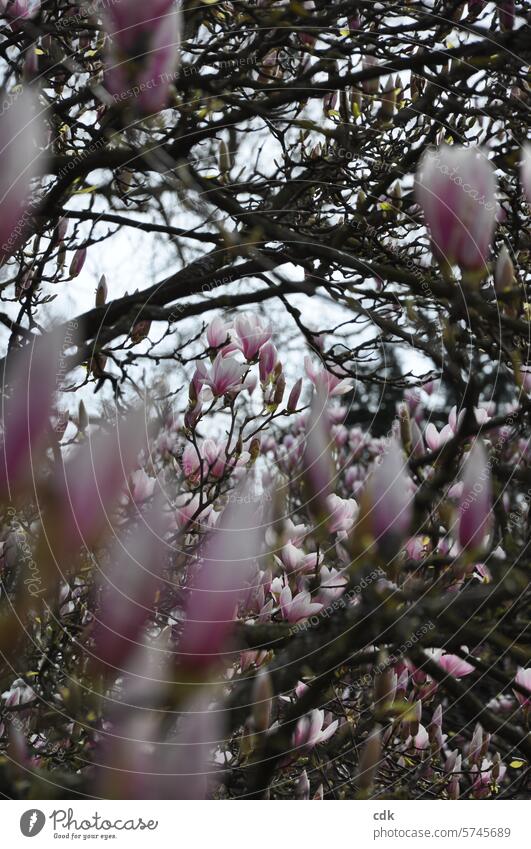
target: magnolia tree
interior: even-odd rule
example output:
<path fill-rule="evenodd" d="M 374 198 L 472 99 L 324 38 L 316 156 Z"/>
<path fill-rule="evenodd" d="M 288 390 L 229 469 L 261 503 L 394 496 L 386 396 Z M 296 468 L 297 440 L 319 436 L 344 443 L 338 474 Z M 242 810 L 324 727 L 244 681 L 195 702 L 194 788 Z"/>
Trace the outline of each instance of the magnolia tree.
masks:
<path fill-rule="evenodd" d="M 210 0 L 2 0 L 0 7 L 2 102 L 0 125 L 0 252 L 3 398 L 0 479 L 0 792 L 5 798 L 424 798 L 448 799 L 525 798 L 529 788 L 531 673 L 529 665 L 530 419 L 531 148 L 525 145 L 531 104 L 529 6 L 523 2 Z M 127 277 L 114 279 L 115 257 L 129 263 Z M 84 296 L 97 268 L 95 297 Z"/>

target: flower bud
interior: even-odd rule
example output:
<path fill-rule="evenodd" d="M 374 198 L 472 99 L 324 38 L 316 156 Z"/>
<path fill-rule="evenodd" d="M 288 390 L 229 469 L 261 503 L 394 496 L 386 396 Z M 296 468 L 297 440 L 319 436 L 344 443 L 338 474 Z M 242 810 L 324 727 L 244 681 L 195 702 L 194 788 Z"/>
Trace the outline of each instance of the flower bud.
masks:
<path fill-rule="evenodd" d="M 381 762 L 382 748 L 382 743 L 381 730 L 379 726 L 375 726 L 365 742 L 361 752 L 358 767 L 358 785 L 361 791 L 370 792 L 372 788 Z"/>
<path fill-rule="evenodd" d="M 73 278 L 77 277 L 80 273 L 84 265 L 86 258 L 87 253 L 87 249 L 84 247 L 76 250 L 72 259 L 69 272 L 70 272 L 70 277 Z"/>
<path fill-rule="evenodd" d="M 88 426 L 89 422 L 88 414 L 87 413 L 83 400 L 80 400 L 78 410 L 78 429 L 82 432 L 84 432 Z"/>
<path fill-rule="evenodd" d="M 252 695 L 253 711 L 252 715 L 257 732 L 265 732 L 269 729 L 273 704 L 274 692 L 270 674 L 267 668 L 262 668 L 256 675 L 254 681 Z"/>
<path fill-rule="evenodd" d="M 506 246 L 504 245 L 501 250 L 497 259 L 494 274 L 495 291 L 499 294 L 512 287 L 514 283 L 514 266 Z"/>
<path fill-rule="evenodd" d="M 218 154 L 218 165 L 221 176 L 225 178 L 229 175 L 231 168 L 231 158 L 229 150 L 226 142 L 222 139 L 220 142 Z"/>
<path fill-rule="evenodd" d="M 290 393 L 287 404 L 287 411 L 291 413 L 295 411 L 297 408 L 302 388 L 302 378 L 299 378 L 293 387 Z"/>
<path fill-rule="evenodd" d="M 310 783 L 307 774 L 306 770 L 303 770 L 296 785 L 295 794 L 296 799 L 301 800 L 309 800 L 310 794 Z"/>
<path fill-rule="evenodd" d="M 459 542 L 463 550 L 479 550 L 482 546 L 490 525 L 492 500 L 490 472 L 486 453 L 481 440 L 476 439 L 465 461 L 462 481 L 463 485 L 459 505 Z"/>
<path fill-rule="evenodd" d="M 102 306 L 106 303 L 108 291 L 107 287 L 106 278 L 103 274 L 100 279 L 96 290 L 95 297 L 95 306 L 98 307 Z"/>
<path fill-rule="evenodd" d="M 423 156 L 416 177 L 416 197 L 423 210 L 431 236 L 433 249 L 440 260 L 449 265 L 458 264 L 463 271 L 482 271 L 489 255 L 496 222 L 496 181 L 492 164 L 478 147 L 443 146 L 435 151 L 429 150 Z"/>

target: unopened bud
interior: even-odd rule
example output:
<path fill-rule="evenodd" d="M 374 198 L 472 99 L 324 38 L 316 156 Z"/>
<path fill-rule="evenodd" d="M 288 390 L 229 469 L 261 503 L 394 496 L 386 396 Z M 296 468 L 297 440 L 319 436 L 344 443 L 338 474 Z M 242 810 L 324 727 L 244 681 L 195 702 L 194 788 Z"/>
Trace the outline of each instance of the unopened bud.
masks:
<path fill-rule="evenodd" d="M 255 438 L 251 441 L 249 449 L 250 459 L 250 463 L 254 464 L 256 461 L 260 453 L 261 443 L 259 438 Z"/>
<path fill-rule="evenodd" d="M 89 423 L 88 415 L 84 404 L 83 400 L 80 400 L 78 410 L 78 428 L 81 432 L 85 431 Z"/>
<path fill-rule="evenodd" d="M 507 248 L 505 244 L 500 251 L 497 260 L 494 273 L 494 277 L 495 291 L 499 294 L 512 287 L 514 283 L 514 266 Z"/>
<path fill-rule="evenodd" d="M 277 381 L 273 398 L 273 403 L 277 408 L 282 401 L 284 395 L 285 389 L 286 384 L 284 376 L 281 374 Z"/>
<path fill-rule="evenodd" d="M 252 697 L 254 726 L 258 732 L 266 732 L 269 728 L 273 703 L 274 693 L 270 673 L 265 667 L 256 674 L 254 681 Z"/>
<path fill-rule="evenodd" d="M 492 762 L 492 766 L 491 773 L 492 777 L 496 782 L 499 778 L 500 774 L 501 762 L 501 758 L 499 752 L 495 752 Z"/>
<path fill-rule="evenodd" d="M 99 307 L 103 306 L 106 302 L 108 291 L 107 287 L 106 278 L 103 274 L 100 279 L 96 290 L 95 297 L 95 306 Z"/>
<path fill-rule="evenodd" d="M 227 145 L 225 141 L 221 139 L 220 143 L 218 155 L 218 166 L 221 174 L 224 178 L 229 175 L 231 168 L 231 159 L 229 150 Z"/>
<path fill-rule="evenodd" d="M 307 775 L 306 770 L 303 770 L 296 785 L 295 794 L 296 799 L 301 800 L 309 800 L 310 788 L 310 783 Z"/>
<path fill-rule="evenodd" d="M 79 248 L 75 253 L 72 260 L 70 267 L 70 277 L 73 278 L 77 277 L 80 273 L 84 265 L 86 258 L 87 252 L 87 248 Z"/>
<path fill-rule="evenodd" d="M 299 401 L 302 388 L 302 378 L 299 378 L 293 387 L 290 393 L 287 404 L 287 411 L 291 413 L 295 411 L 297 407 Z"/>
<path fill-rule="evenodd" d="M 148 336 L 151 326 L 151 320 L 141 320 L 136 323 L 133 327 L 131 333 L 131 341 L 136 344 L 143 340 Z"/>
<path fill-rule="evenodd" d="M 375 726 L 369 735 L 361 751 L 358 768 L 358 783 L 360 790 L 370 792 L 373 786 L 381 760 L 382 748 L 381 730 L 379 726 Z"/>

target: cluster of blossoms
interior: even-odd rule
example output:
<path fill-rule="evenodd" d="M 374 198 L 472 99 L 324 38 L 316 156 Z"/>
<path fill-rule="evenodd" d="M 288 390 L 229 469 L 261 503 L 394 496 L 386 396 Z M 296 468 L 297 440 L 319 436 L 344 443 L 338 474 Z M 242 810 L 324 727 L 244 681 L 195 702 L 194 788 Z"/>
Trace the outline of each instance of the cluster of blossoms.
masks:
<path fill-rule="evenodd" d="M 449 598 L 488 581 L 506 557 L 494 534 L 491 468 L 495 457 L 528 466 L 528 444 L 513 438 L 510 422 L 515 406 L 500 411 L 487 404 L 468 413 L 452 409 L 445 424 L 429 421 L 436 408 L 436 388 L 432 383 L 406 392 L 387 438 L 375 438 L 349 422 L 345 399 L 354 381 L 307 357 L 304 376 L 295 381 L 285 402 L 286 380 L 270 326 L 260 317 L 240 313 L 231 324 L 217 318 L 206 329 L 203 348 L 191 374 L 187 409 L 167 414 L 160 430 L 147 445 L 139 437 L 141 420 L 133 416 L 108 433 L 93 431 L 82 412 L 63 423 L 59 437 L 71 441 L 69 428 L 77 429 L 79 444 L 60 472 L 43 473 L 38 495 L 46 506 L 44 525 L 48 534 L 60 514 L 61 532 L 55 531 L 55 556 L 64 564 L 88 547 L 99 551 L 100 575 L 58 581 L 47 564 L 44 595 L 56 599 L 59 616 L 83 629 L 89 674 L 112 675 L 112 670 L 129 668 L 148 635 L 164 637 L 181 681 L 221 674 L 233 683 L 253 673 L 256 678 L 254 703 L 237 754 L 230 739 L 223 754 L 232 764 L 252 756 L 262 737 L 272 735 L 312 684 L 300 682 L 290 696 L 275 696 L 268 671 L 274 654 L 269 648 L 229 652 L 237 620 L 248 629 L 285 627 L 294 638 L 327 618 L 358 608 L 369 582 L 357 582 L 353 564 L 361 559 L 378 567 L 371 580 L 376 594 L 426 593 Z M 332 705 L 302 713 L 294 729 L 291 748 L 279 767 L 297 783 L 299 798 L 310 798 L 312 757 L 321 747 L 341 740 L 348 727 L 372 716 L 374 724 L 358 768 L 360 788 L 378 788 L 379 776 L 410 771 L 421 787 L 432 785 L 447 798 L 489 796 L 502 787 L 507 767 L 481 725 L 454 733 L 444 681 L 476 675 L 475 660 L 487 659 L 483 645 L 461 646 L 459 654 L 431 647 L 426 637 L 423 657 L 437 665 L 441 678 L 406 654 L 378 666 L 373 676 L 360 680 L 353 670 L 342 679 L 340 716 Z M 1 491 L 28 493 L 27 469 L 40 467 L 46 444 L 44 408 L 54 417 L 52 351 L 41 345 L 31 374 L 36 391 L 21 399 L 14 392 L 4 419 L 5 474 Z M 47 701 L 65 708 L 65 694 L 16 676 L 1 697 L 5 716 L 15 707 L 30 750 L 24 756 L 33 769 L 50 765 L 46 735 L 35 732 L 34 706 Z M 24 556 L 21 536 L 38 548 L 39 522 L 24 520 L 7 530 L 2 551 L 2 585 L 17 603 L 17 571 Z M 426 517 L 418 507 L 418 493 L 434 479 L 441 452 L 461 437 L 471 419 L 473 436 L 462 440 L 456 472 Z M 530 669 L 513 670 L 513 690 L 492 694 L 490 708 L 495 715 L 527 718 L 531 702 Z M 119 541 L 109 552 L 103 528 L 110 520 Z M 29 601 L 20 602 L 20 615 L 29 614 L 38 603 L 40 586 Z M 102 728 L 115 728 L 128 717 L 102 714 Z M 82 732 L 74 744 L 91 748 L 101 743 Z M 516 507 L 508 488 L 501 507 L 507 514 Z M 365 650 L 377 658 L 387 647 L 370 643 Z M 38 620 L 39 641 L 45 638 L 46 622 Z M 290 508 L 278 513 L 278 493 Z M 12 729 L 5 720 L 1 730 L 8 740 Z M 140 567 L 149 552 L 149 570 Z M 104 757 L 119 760 L 113 748 Z M 17 367 L 26 371 L 28 363 L 22 358 Z"/>

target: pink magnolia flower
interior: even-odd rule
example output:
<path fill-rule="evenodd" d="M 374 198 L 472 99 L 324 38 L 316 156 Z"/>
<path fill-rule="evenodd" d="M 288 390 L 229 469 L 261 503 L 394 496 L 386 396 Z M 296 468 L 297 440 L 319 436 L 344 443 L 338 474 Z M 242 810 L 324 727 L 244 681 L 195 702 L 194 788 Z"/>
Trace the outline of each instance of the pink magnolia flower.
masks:
<path fill-rule="evenodd" d="M 0 444 L 0 497 L 5 496 L 14 487 L 21 486 L 37 475 L 39 459 L 45 445 L 54 392 L 57 388 L 57 378 L 60 361 L 62 340 L 52 333 L 39 339 L 21 351 L 12 353 L 12 362 L 8 367 L 8 377 L 3 389 L 2 420 L 3 440 Z"/>
<path fill-rule="evenodd" d="M 489 256 L 496 220 L 496 181 L 493 168 L 486 156 L 476 147 L 468 148 L 444 145 L 436 151 L 427 151 L 422 158 L 416 179 L 416 193 L 419 204 L 423 209 L 432 239 L 433 249 L 438 256 L 449 264 L 457 264 L 464 270 L 476 270 L 483 269 Z"/>
<path fill-rule="evenodd" d="M 290 542 L 288 542 L 282 548 L 280 552 L 279 561 L 289 574 L 296 573 L 302 574 L 314 571 L 317 561 L 317 554 L 311 554 L 307 555 L 302 551 Z"/>
<path fill-rule="evenodd" d="M 446 442 L 453 437 L 454 433 L 450 425 L 445 425 L 440 432 L 439 432 L 434 424 L 430 422 L 427 425 L 424 434 L 424 438 L 428 448 L 432 451 L 436 451 Z"/>
<path fill-rule="evenodd" d="M 247 361 L 251 361 L 255 359 L 262 346 L 271 339 L 272 330 L 269 324 L 267 324 L 257 316 L 250 314 L 239 314 L 234 321 L 234 328 L 237 334 L 237 345 L 244 355 Z"/>
<path fill-rule="evenodd" d="M 179 530 L 187 529 L 193 520 L 195 530 L 201 526 L 209 527 L 209 519 L 212 509 L 211 504 L 200 512 L 200 499 L 199 495 L 192 496 L 188 493 L 181 493 L 175 500 L 176 509 L 174 514 L 175 524 Z"/>
<path fill-rule="evenodd" d="M 462 480 L 463 486 L 459 504 L 459 543 L 464 550 L 480 548 L 488 531 L 491 515 L 491 488 L 490 473 L 485 450 L 481 441 L 476 439 L 465 461 Z"/>
<path fill-rule="evenodd" d="M 89 545 L 95 542 L 105 527 L 111 524 L 112 510 L 126 486 L 131 469 L 136 465 L 140 450 L 144 447 L 145 431 L 145 421 L 143 412 L 139 410 L 118 422 L 107 432 L 100 432 L 85 442 L 65 465 L 62 471 L 57 470 L 52 482 L 55 500 L 61 511 L 61 535 L 59 542 L 68 548 L 72 546 Z"/>
<path fill-rule="evenodd" d="M 1 697 L 5 702 L 5 707 L 11 708 L 21 706 L 29 703 L 35 700 L 36 696 L 32 688 L 21 678 L 17 678 L 13 682 L 9 690 L 2 693 Z"/>
<path fill-rule="evenodd" d="M 410 479 L 406 471 L 402 452 L 396 440 L 392 439 L 387 451 L 374 469 L 368 483 L 367 488 L 370 501 L 370 515 L 373 532 L 377 544 L 385 556 L 394 556 L 407 535 L 412 521 L 413 505 Z"/>
<path fill-rule="evenodd" d="M 144 469 L 137 469 L 130 477 L 130 485 L 129 490 L 132 501 L 137 504 L 149 499 L 153 494 L 156 481 L 155 478 L 148 476 Z"/>
<path fill-rule="evenodd" d="M 358 507 L 357 502 L 353 499 L 343 499 L 332 493 L 327 497 L 327 504 L 329 512 L 328 521 L 328 529 L 330 533 L 335 533 L 340 532 L 344 534 L 348 533 L 354 525 L 358 515 Z"/>
<path fill-rule="evenodd" d="M 11 2 L 4 1 L 3 5 L 6 7 L 6 13 L 14 22 L 30 20 L 36 16 L 40 10 L 41 6 L 41 0 L 11 0 Z"/>
<path fill-rule="evenodd" d="M 510 255 L 506 245 L 503 245 L 496 262 L 494 273 L 494 279 L 495 289 L 497 293 L 501 293 L 511 288 L 514 283 L 514 266 Z"/>
<path fill-rule="evenodd" d="M 34 179 L 41 174 L 44 162 L 42 147 L 44 143 L 43 128 L 38 117 L 39 106 L 33 94 L 27 90 L 23 90 L 5 112 L 0 123 L 0 202 L 1 206 L 0 225 L 0 266 L 20 247 L 24 240 L 27 229 L 28 208 L 31 186 Z"/>
<path fill-rule="evenodd" d="M 416 536 L 411 538 L 406 545 L 406 552 L 409 559 L 419 562 L 424 557 L 426 550 L 426 543 L 423 537 Z"/>
<path fill-rule="evenodd" d="M 287 584 L 280 593 L 280 605 L 282 617 L 292 625 L 317 613 L 322 609 L 323 605 L 320 603 L 311 601 L 311 594 L 307 591 L 301 591 L 294 598 L 290 587 Z"/>
<path fill-rule="evenodd" d="M 255 502 L 251 499 L 246 499 L 246 488 L 242 487 L 240 501 L 229 503 L 206 541 L 202 557 L 196 568 L 190 595 L 186 607 L 186 618 L 179 643 L 179 655 L 181 666 L 194 671 L 214 665 L 219 658 L 232 627 L 238 605 L 244 594 L 246 584 L 253 573 L 253 561 L 260 552 L 262 540 Z"/>
<path fill-rule="evenodd" d="M 527 710 L 531 708 L 531 667 L 526 669 L 519 667 L 514 681 L 521 687 L 529 692 L 529 697 L 526 697 L 516 690 L 514 692 L 517 699 L 521 707 Z"/>
<path fill-rule="evenodd" d="M 466 676 L 475 671 L 475 667 L 459 657 L 455 655 L 445 653 L 442 649 L 434 649 L 429 652 L 438 665 L 449 675 L 458 679 Z"/>
<path fill-rule="evenodd" d="M 222 477 L 226 467 L 226 461 L 225 446 L 212 439 L 205 439 L 201 447 L 201 451 L 203 471 L 204 476 L 210 475 L 217 478 Z"/>
<path fill-rule="evenodd" d="M 205 439 L 201 447 L 201 451 L 203 472 L 205 476 L 211 475 L 212 477 L 219 478 L 223 476 L 227 469 L 232 469 L 243 466 L 250 460 L 250 455 L 248 451 L 242 451 L 239 455 L 231 457 L 227 460 L 227 451 L 230 455 L 230 450 L 225 444 L 212 439 Z"/>
<path fill-rule="evenodd" d="M 328 512 L 327 497 L 331 493 L 335 471 L 330 449 L 331 442 L 327 412 L 327 397 L 321 392 L 315 392 L 306 428 L 306 437 L 303 449 L 303 475 L 308 488 L 311 500 L 309 506 L 312 513 L 317 514 Z"/>
<path fill-rule="evenodd" d="M 142 518 L 132 533 L 127 532 L 116 542 L 115 549 L 105 568 L 99 571 L 98 577 L 100 585 L 100 606 L 96 612 L 93 634 L 95 646 L 92 659 L 96 665 L 103 664 L 117 669 L 122 668 L 126 658 L 142 644 L 144 627 L 154 610 L 157 591 L 164 562 L 164 549 L 162 528 L 160 526 L 161 504 L 154 504 L 146 516 Z"/>
<path fill-rule="evenodd" d="M 182 455 L 181 462 L 182 467 L 185 477 L 188 478 L 198 479 L 201 466 L 201 457 L 195 445 L 191 443 L 187 443 Z"/>
<path fill-rule="evenodd" d="M 425 750 L 429 745 L 429 736 L 427 731 L 425 727 L 421 724 L 419 724 L 417 732 L 413 739 L 413 745 L 415 749 L 421 750 Z"/>
<path fill-rule="evenodd" d="M 485 798 L 491 795 L 491 787 L 493 783 L 503 781 L 506 771 L 506 767 L 502 764 L 498 765 L 497 772 L 497 777 L 494 776 L 493 763 L 490 759 L 484 758 L 479 766 L 475 764 L 471 772 L 473 779 L 472 793 L 475 798 Z"/>
<path fill-rule="evenodd" d="M 330 568 L 322 566 L 320 572 L 320 584 L 318 593 L 315 599 L 325 606 L 330 604 L 341 597 L 348 583 L 347 577 L 334 568 Z"/>
<path fill-rule="evenodd" d="M 85 262 L 87 254 L 87 248 L 83 247 L 78 249 L 74 254 L 70 267 L 70 277 L 73 278 L 77 277 L 80 274 Z"/>
<path fill-rule="evenodd" d="M 205 368 L 203 363 L 203 368 L 200 378 L 201 382 L 209 387 L 215 397 L 220 397 L 229 393 L 241 391 L 242 385 L 242 380 L 246 367 L 231 357 L 224 358 L 221 353 L 218 353 L 210 370 Z"/>
<path fill-rule="evenodd" d="M 318 393 L 323 392 L 326 397 L 331 397 L 343 395 L 350 391 L 354 385 L 354 380 L 350 378 L 340 378 L 333 374 L 325 368 L 319 369 L 315 367 L 310 357 L 305 357 L 305 369 L 308 377 L 315 387 Z"/>
<path fill-rule="evenodd" d="M 334 720 L 324 729 L 325 715 L 323 710 L 316 709 L 300 718 L 296 726 L 293 738 L 293 746 L 299 754 L 310 752 L 317 745 L 326 741 L 331 738 L 337 729 L 338 725 L 338 720 Z"/>
<path fill-rule="evenodd" d="M 110 38 L 107 53 L 107 67 L 105 75 L 105 85 L 117 103 L 134 99 L 139 110 L 146 115 L 157 112 L 164 108 L 168 101 L 171 83 L 179 63 L 180 51 L 181 14 L 173 0 L 154 0 L 148 3 L 143 0 L 122 0 L 118 3 L 106 4 L 106 28 Z"/>
<path fill-rule="evenodd" d="M 302 378 L 300 378 L 294 385 L 291 391 L 289 396 L 286 408 L 288 412 L 292 412 L 296 410 L 298 405 L 301 393 L 302 387 Z"/>
<path fill-rule="evenodd" d="M 259 354 L 259 370 L 260 380 L 262 384 L 266 383 L 273 373 L 278 361 L 278 352 L 274 344 L 270 340 L 261 347 Z"/>
<path fill-rule="evenodd" d="M 210 348 L 216 349 L 226 344 L 228 340 L 230 331 L 230 325 L 225 322 L 221 317 L 215 317 L 212 321 L 207 329 L 206 336 L 207 341 Z"/>

